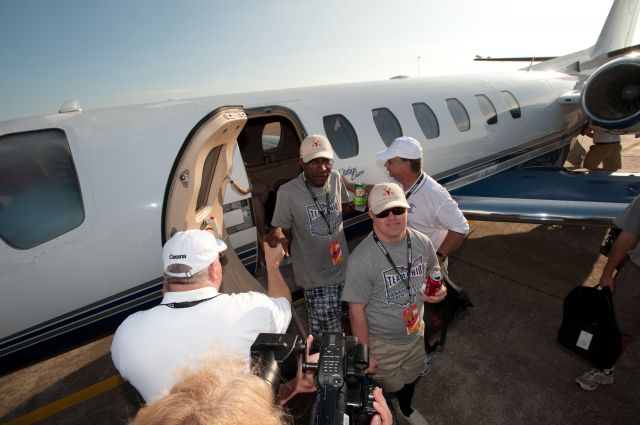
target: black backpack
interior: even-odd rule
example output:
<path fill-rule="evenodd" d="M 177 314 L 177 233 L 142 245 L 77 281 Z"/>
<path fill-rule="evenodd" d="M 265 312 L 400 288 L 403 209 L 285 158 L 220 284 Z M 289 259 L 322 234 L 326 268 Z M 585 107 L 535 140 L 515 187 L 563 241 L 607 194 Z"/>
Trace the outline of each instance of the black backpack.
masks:
<path fill-rule="evenodd" d="M 557 337 L 558 343 L 584 358 L 598 368 L 609 368 L 614 365 L 621 352 L 621 341 L 615 318 L 612 301 L 612 295 L 609 288 L 600 289 L 592 287 L 579 286 L 570 291 L 563 302 L 563 319 Z"/>

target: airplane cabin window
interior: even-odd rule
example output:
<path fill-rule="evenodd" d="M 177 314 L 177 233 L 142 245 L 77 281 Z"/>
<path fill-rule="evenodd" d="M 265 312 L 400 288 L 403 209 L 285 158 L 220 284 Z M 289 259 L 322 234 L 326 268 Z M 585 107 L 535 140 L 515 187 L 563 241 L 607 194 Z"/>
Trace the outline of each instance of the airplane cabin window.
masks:
<path fill-rule="evenodd" d="M 354 129 L 350 122 L 342 115 L 331 115 L 323 117 L 323 124 L 326 135 L 338 157 L 343 159 L 357 156 L 359 152 L 358 138 Z"/>
<path fill-rule="evenodd" d="M 467 111 L 463 104 L 459 100 L 455 98 L 446 99 L 447 106 L 452 117 L 457 127 L 460 132 L 468 131 L 470 128 L 470 119 Z"/>
<path fill-rule="evenodd" d="M 380 135 L 386 146 L 390 146 L 394 139 L 402 136 L 402 129 L 397 119 L 389 109 L 385 108 L 372 109 L 372 114 L 375 125 Z"/>
<path fill-rule="evenodd" d="M 209 152 L 203 166 L 201 184 L 198 194 L 196 206 L 196 212 L 203 208 L 207 203 L 213 177 L 221 150 L 222 146 L 218 146 Z"/>
<path fill-rule="evenodd" d="M 279 148 L 281 143 L 281 126 L 279 122 L 272 122 L 265 125 L 263 129 L 262 138 L 262 146 L 264 152 L 268 152 Z"/>
<path fill-rule="evenodd" d="M 501 94 L 510 113 L 513 119 L 517 119 L 521 117 L 521 109 L 519 104 L 516 98 L 511 92 L 507 91 L 501 91 Z"/>
<path fill-rule="evenodd" d="M 478 104 L 484 116 L 485 122 L 489 125 L 493 125 L 497 123 L 498 119 L 496 110 L 493 104 L 489 98 L 485 94 L 475 95 Z"/>
<path fill-rule="evenodd" d="M 79 226 L 84 220 L 85 214 L 77 175 L 65 133 L 57 129 L 35 131 L 11 134 L 0 137 L 0 237 L 9 245 L 18 249 L 29 249 L 55 238 Z"/>
<path fill-rule="evenodd" d="M 439 137 L 439 124 L 436 116 L 432 110 L 427 104 L 423 103 L 413 103 L 412 106 L 414 113 L 416 119 L 423 133 L 427 139 L 433 139 Z"/>

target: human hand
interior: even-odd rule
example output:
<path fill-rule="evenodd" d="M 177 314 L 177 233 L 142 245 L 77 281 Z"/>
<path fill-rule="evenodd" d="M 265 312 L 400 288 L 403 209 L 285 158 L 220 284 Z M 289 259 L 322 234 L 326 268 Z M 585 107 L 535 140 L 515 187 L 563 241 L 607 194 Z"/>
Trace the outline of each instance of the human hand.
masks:
<path fill-rule="evenodd" d="M 604 288 L 604 287 L 608 287 L 613 294 L 615 291 L 615 282 L 614 277 L 605 273 L 601 276 L 598 286 Z"/>
<path fill-rule="evenodd" d="M 276 265 L 274 266 L 279 267 L 281 262 L 285 255 L 284 247 L 279 242 L 274 248 L 267 242 L 263 240 L 263 248 L 264 252 L 265 264 L 267 268 L 271 265 Z"/>
<path fill-rule="evenodd" d="M 378 364 L 378 362 L 376 358 L 371 354 L 369 354 L 369 365 L 365 372 L 369 374 L 375 374 L 377 370 Z"/>
<path fill-rule="evenodd" d="M 314 379 L 314 371 L 302 371 L 302 364 L 305 358 L 308 363 L 317 363 L 319 360 L 319 353 L 309 356 L 309 350 L 313 341 L 313 335 L 308 335 L 304 359 L 300 358 L 298 360 L 298 370 L 295 378 L 280 386 L 277 398 L 277 403 L 280 405 L 284 405 L 294 396 L 299 393 L 305 393 L 317 391 Z"/>
<path fill-rule="evenodd" d="M 272 228 L 268 234 L 264 236 L 263 241 L 267 243 L 274 248 L 281 244 L 283 249 L 284 249 L 285 255 L 288 255 L 289 250 L 288 249 L 288 241 L 282 229 L 280 228 Z"/>
<path fill-rule="evenodd" d="M 442 301 L 446 298 L 447 290 L 446 285 L 442 284 L 440 287 L 433 296 L 427 296 L 425 292 L 424 294 L 424 300 L 429 303 L 438 303 Z"/>
<path fill-rule="evenodd" d="M 370 425 L 393 425 L 393 417 L 384 397 L 383 392 L 381 387 L 376 387 L 373 391 L 373 395 L 374 399 L 373 406 L 377 413 L 371 418 Z"/>

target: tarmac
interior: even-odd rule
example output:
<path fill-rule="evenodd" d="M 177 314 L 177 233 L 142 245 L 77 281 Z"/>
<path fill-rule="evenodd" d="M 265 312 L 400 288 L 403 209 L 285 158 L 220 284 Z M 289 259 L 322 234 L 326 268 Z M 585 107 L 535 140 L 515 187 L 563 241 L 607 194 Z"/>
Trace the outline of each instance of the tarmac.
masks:
<path fill-rule="evenodd" d="M 590 369 L 588 364 L 556 343 L 556 334 L 562 318 L 562 300 L 574 286 L 596 284 L 605 261 L 599 254 L 599 246 L 606 233 L 604 228 L 486 222 L 472 222 L 470 235 L 450 261 L 451 276 L 471 297 L 474 307 L 458 316 L 449 329 L 446 344 L 441 348 L 430 373 L 419 380 L 413 404 L 431 424 L 640 424 L 640 346 L 634 340 L 616 365 L 615 383 L 590 392 L 580 389 L 574 382 L 576 377 Z M 134 417 L 142 402 L 133 387 L 119 378 L 110 358 L 111 335 L 76 349 L 0 378 L 0 424 L 124 424 Z M 295 423 L 307 423 L 308 398 L 301 397 L 294 407 Z M 295 309 L 304 317 L 304 304 L 299 303 Z M 289 266 L 283 269 L 290 282 L 292 278 Z M 634 140 L 629 149 L 638 151 L 638 143 Z M 350 239 L 351 249 L 358 239 Z"/>

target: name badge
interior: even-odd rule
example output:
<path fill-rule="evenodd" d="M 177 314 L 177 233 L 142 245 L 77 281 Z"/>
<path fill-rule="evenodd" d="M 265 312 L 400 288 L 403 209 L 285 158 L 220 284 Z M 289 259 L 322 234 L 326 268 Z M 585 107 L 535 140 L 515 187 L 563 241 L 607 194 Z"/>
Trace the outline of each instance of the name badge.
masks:
<path fill-rule="evenodd" d="M 330 253 L 333 266 L 335 266 L 341 263 L 344 259 L 341 249 L 339 240 L 334 240 L 329 244 L 328 248 Z"/>
<path fill-rule="evenodd" d="M 405 326 L 408 336 L 420 330 L 421 328 L 421 323 L 417 306 L 415 303 L 410 306 L 406 308 L 403 312 Z"/>

